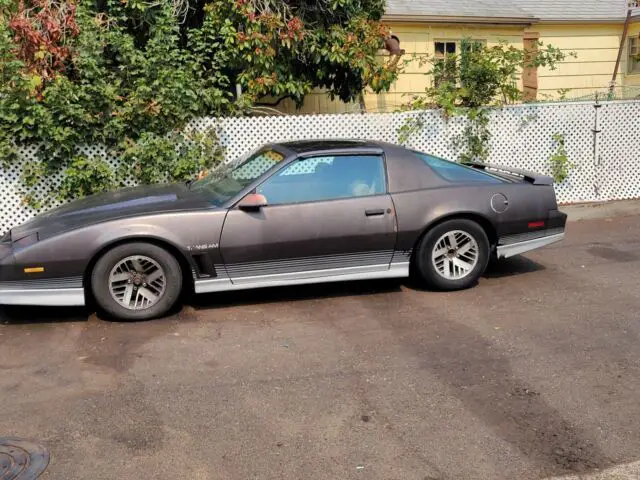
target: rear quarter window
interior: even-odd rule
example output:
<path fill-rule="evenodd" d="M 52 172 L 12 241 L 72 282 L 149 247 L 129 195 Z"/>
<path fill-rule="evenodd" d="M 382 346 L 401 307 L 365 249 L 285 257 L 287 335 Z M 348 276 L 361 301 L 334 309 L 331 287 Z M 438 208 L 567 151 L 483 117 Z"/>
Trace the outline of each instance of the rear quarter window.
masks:
<path fill-rule="evenodd" d="M 505 183 L 505 181 L 490 174 L 450 161 L 446 160 L 427 154 L 419 152 L 412 152 L 421 159 L 440 177 L 448 181 L 456 183 L 473 183 L 496 184 Z"/>

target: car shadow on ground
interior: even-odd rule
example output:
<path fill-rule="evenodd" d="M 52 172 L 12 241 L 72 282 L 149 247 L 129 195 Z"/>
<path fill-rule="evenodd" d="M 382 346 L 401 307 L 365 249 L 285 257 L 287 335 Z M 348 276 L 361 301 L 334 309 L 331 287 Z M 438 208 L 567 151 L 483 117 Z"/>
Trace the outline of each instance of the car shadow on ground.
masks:
<path fill-rule="evenodd" d="M 188 295 L 184 300 L 184 304 L 199 310 L 247 305 L 323 299 L 401 292 L 403 286 L 413 290 L 427 291 L 415 277 L 407 279 L 394 279 L 318 284 L 223 292 L 197 295 Z M 0 324 L 62 323 L 67 322 L 86 322 L 95 311 L 95 307 L 44 307 L 22 306 L 0 306 Z M 543 270 L 545 266 L 525 257 L 517 256 L 512 258 L 491 263 L 482 277 L 493 279 L 522 275 Z M 98 314 L 100 320 L 114 321 L 105 314 Z M 178 306 L 171 314 L 178 314 L 180 310 Z"/>
<path fill-rule="evenodd" d="M 239 306 L 332 298 L 401 292 L 402 287 L 425 292 L 431 291 L 422 285 L 416 275 L 406 279 L 391 279 L 304 285 L 224 292 L 196 295 L 191 295 L 185 302 L 197 310 L 231 307 L 235 305 Z M 500 278 L 521 275 L 544 270 L 545 266 L 523 256 L 517 256 L 509 259 L 491 263 L 482 277 L 487 278 Z"/>
<path fill-rule="evenodd" d="M 526 274 L 541 271 L 546 269 L 545 266 L 526 257 L 520 255 L 507 259 L 502 259 L 498 261 L 491 262 L 488 267 L 483 276 L 485 278 L 500 278 L 523 275 Z"/>
<path fill-rule="evenodd" d="M 193 295 L 188 300 L 189 305 L 197 309 L 223 308 L 238 305 L 247 305 L 275 303 L 355 296 L 363 296 L 382 293 L 400 292 L 403 284 L 403 279 L 390 279 L 386 280 L 359 281 L 355 282 L 338 282 L 332 283 L 276 287 Z"/>
<path fill-rule="evenodd" d="M 22 324 L 45 323 L 87 322 L 91 311 L 86 307 L 48 307 L 26 306 L 2 306 L 0 309 L 0 324 L 13 324 L 18 325 Z"/>

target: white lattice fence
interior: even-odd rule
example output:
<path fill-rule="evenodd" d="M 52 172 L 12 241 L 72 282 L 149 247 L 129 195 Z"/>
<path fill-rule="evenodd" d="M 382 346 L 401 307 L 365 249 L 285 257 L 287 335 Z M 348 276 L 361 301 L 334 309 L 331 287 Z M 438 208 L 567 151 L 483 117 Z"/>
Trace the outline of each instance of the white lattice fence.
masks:
<path fill-rule="evenodd" d="M 640 113 L 640 102 L 609 102 L 596 109 L 593 103 L 572 103 L 516 106 L 492 112 L 490 127 L 492 134 L 490 162 L 550 174 L 548 159 L 554 148 L 552 137 L 553 133 L 563 133 L 566 138 L 569 158 L 576 166 L 566 181 L 555 187 L 560 203 L 621 199 L 640 197 L 640 131 L 636 126 Z M 265 143 L 288 140 L 360 138 L 398 143 L 398 131 L 410 116 L 419 116 L 424 127 L 408 140 L 408 146 L 446 158 L 455 159 L 458 154 L 452 144 L 452 138 L 463 130 L 464 124 L 462 119 L 445 121 L 437 111 L 386 114 L 358 114 L 229 118 L 205 118 L 195 121 L 192 126 L 201 130 L 215 124 L 219 127 L 221 141 L 227 148 L 227 159 L 231 160 Z M 0 211 L 0 233 L 26 220 L 36 213 L 21 205 L 19 190 L 19 179 L 24 161 L 34 157 L 35 149 L 29 146 L 21 151 L 23 161 L 5 171 L 0 170 L 0 193 L 2 197 L 2 207 Z M 82 148 L 87 153 L 104 155 L 104 150 L 99 145 Z M 597 110 L 601 133 L 593 134 Z M 106 158 L 115 167 L 118 159 Z"/>
<path fill-rule="evenodd" d="M 609 199 L 627 199 L 640 197 L 640 129 L 638 123 L 640 116 L 640 102 L 628 103 L 611 103 L 603 105 L 599 112 L 600 118 L 599 127 L 601 131 L 597 147 L 598 157 L 597 176 L 598 198 Z"/>

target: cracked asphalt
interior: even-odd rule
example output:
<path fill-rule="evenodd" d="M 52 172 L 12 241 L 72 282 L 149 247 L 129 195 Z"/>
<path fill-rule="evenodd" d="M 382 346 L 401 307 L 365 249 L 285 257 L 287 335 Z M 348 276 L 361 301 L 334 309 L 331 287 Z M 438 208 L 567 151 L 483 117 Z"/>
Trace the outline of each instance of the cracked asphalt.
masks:
<path fill-rule="evenodd" d="M 443 480 L 447 479 L 640 478 L 640 332 L 640 206 L 624 210 L 575 209 L 565 242 L 509 260 L 491 268 L 475 289 L 453 293 L 424 292 L 410 283 L 386 281 L 274 289 L 197 297 L 173 317 L 144 323 L 108 322 L 85 310 L 14 308 L 0 312 L 0 436 L 20 437 L 40 443 L 50 451 L 51 461 L 41 479 L 390 479 Z"/>

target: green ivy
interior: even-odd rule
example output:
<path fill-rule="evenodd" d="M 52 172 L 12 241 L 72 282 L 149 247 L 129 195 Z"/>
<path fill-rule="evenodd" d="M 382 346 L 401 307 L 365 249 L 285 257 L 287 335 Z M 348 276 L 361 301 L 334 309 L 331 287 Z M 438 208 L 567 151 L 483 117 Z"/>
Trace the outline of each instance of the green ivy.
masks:
<path fill-rule="evenodd" d="M 554 143 L 555 151 L 550 155 L 549 159 L 552 175 L 557 184 L 564 182 L 569 175 L 571 169 L 575 168 L 575 165 L 569 160 L 566 148 L 566 138 L 564 134 L 558 133 L 554 133 L 552 137 Z"/>
<path fill-rule="evenodd" d="M 63 179 L 59 188 L 59 193 L 58 198 L 61 200 L 69 200 L 111 190 L 117 185 L 113 169 L 106 161 L 99 157 L 94 156 L 90 157 L 80 155 L 73 158 L 70 165 L 65 169 Z"/>

